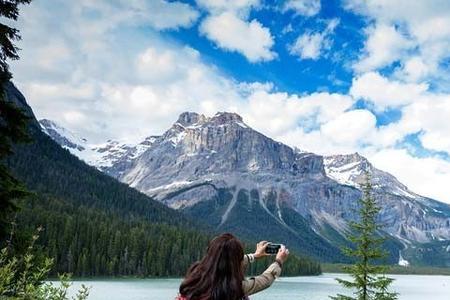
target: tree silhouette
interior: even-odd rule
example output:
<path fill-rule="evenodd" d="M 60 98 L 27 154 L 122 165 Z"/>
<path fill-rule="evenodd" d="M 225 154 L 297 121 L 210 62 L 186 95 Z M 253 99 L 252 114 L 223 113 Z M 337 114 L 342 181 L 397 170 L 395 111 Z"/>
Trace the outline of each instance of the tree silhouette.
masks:
<path fill-rule="evenodd" d="M 6 88 L 12 76 L 9 67 L 8 60 L 15 60 L 19 59 L 18 52 L 19 49 L 15 46 L 14 42 L 21 39 L 18 29 L 9 26 L 0 22 L 0 241 L 4 240 L 7 230 L 7 225 L 11 220 L 10 218 L 12 213 L 18 209 L 15 200 L 22 198 L 27 195 L 26 190 L 22 184 L 14 178 L 4 164 L 5 158 L 12 153 L 13 144 L 28 141 L 27 126 L 29 119 L 27 115 L 11 101 L 6 98 Z M 0 16 L 6 19 L 16 21 L 19 15 L 19 4 L 29 4 L 32 0 L 0 0 Z"/>

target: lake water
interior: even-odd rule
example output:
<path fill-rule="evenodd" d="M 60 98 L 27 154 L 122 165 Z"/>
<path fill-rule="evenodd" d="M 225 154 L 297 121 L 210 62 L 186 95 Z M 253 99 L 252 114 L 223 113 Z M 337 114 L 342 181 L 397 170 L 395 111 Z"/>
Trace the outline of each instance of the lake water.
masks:
<path fill-rule="evenodd" d="M 181 279 L 118 279 L 116 280 L 97 280 L 75 281 L 71 289 L 71 293 L 81 286 L 82 283 L 92 287 L 89 300 L 172 300 L 176 295 Z M 329 299 L 328 296 L 345 291 L 333 280 L 337 276 L 348 279 L 347 275 L 335 274 L 325 274 L 320 276 L 302 277 L 281 277 L 268 289 L 250 297 L 253 300 L 303 300 L 319 300 Z M 404 300 L 450 300 L 450 276 L 431 276 L 409 275 L 390 275 L 396 279 L 393 287 L 399 294 L 399 299 Z"/>

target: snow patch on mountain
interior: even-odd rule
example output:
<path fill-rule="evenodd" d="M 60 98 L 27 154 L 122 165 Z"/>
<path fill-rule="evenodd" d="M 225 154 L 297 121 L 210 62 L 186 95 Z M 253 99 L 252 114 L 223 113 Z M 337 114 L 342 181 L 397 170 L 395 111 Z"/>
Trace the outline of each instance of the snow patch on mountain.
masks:
<path fill-rule="evenodd" d="M 61 126 L 50 120 L 46 119 L 43 119 L 39 121 L 42 131 L 55 140 L 59 144 L 67 149 L 71 149 L 75 151 L 81 151 L 85 150 L 85 148 L 87 141 L 86 139 L 80 137 L 71 131 Z"/>
<path fill-rule="evenodd" d="M 327 176 L 333 179 L 342 184 L 358 187 L 356 182 L 356 178 L 361 175 L 361 170 L 358 169 L 360 162 L 356 161 L 345 164 L 341 164 L 337 163 L 335 157 L 324 157 L 324 165 Z"/>
<path fill-rule="evenodd" d="M 402 257 L 401 251 L 399 251 L 399 259 L 398 264 L 399 266 L 408 267 L 410 264 L 407 260 Z"/>
<path fill-rule="evenodd" d="M 43 119 L 39 121 L 42 131 L 64 148 L 88 164 L 93 166 L 101 170 L 111 167 L 121 161 L 128 161 L 136 159 L 152 146 L 159 137 L 157 136 L 150 136 L 140 143 L 136 145 L 113 140 L 109 140 L 104 143 L 97 144 L 88 142 L 86 138 L 79 137 L 79 135 L 59 125 L 55 122 L 47 119 Z"/>
<path fill-rule="evenodd" d="M 382 189 L 394 195 L 417 199 L 421 197 L 410 191 L 406 186 L 402 184 L 392 175 L 386 172 L 377 169 L 364 157 L 357 153 L 352 154 L 325 156 L 324 159 L 324 168 L 327 176 L 341 184 L 352 186 L 356 188 L 361 188 L 361 184 L 365 183 L 365 174 L 369 173 L 371 177 L 371 181 L 374 189 Z"/>

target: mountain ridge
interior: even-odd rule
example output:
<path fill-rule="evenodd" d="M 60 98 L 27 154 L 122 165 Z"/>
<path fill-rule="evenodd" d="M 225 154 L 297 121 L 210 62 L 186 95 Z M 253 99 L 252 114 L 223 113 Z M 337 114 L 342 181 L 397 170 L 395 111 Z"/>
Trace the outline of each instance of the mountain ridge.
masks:
<path fill-rule="evenodd" d="M 197 217 L 214 215 L 216 219 L 208 221 L 218 228 L 233 228 L 239 232 L 244 226 L 256 226 L 247 222 L 256 211 L 272 222 L 283 231 L 290 232 L 290 239 L 295 240 L 299 225 L 285 221 L 301 220 L 312 229 L 309 237 L 316 239 L 320 238 L 336 246 L 337 235 L 344 236 L 347 230 L 346 222 L 355 219 L 356 200 L 361 196 L 359 188 L 365 171 L 371 172 L 375 195 L 382 205 L 380 220 L 387 225 L 386 233 L 401 244 L 392 253 L 418 244 L 450 240 L 450 206 L 414 193 L 390 174 L 377 169 L 365 158 L 357 153 L 348 155 L 322 156 L 292 148 L 274 140 L 250 128 L 237 113 L 219 112 L 210 118 L 190 111 L 181 114 L 173 125 L 160 136 L 155 136 L 148 148 L 139 155 L 132 158 L 125 156 L 102 171 L 172 207 Z M 235 215 L 241 215 L 247 221 L 233 220 Z M 241 225 L 238 229 L 232 221 Z M 399 260 L 399 253 L 393 255 Z"/>
<path fill-rule="evenodd" d="M 183 276 L 185 272 L 194 261 L 201 259 L 208 242 L 216 232 L 200 220 L 195 220 L 155 200 L 88 165 L 58 144 L 42 131 L 23 95 L 11 84 L 7 84 L 7 99 L 23 109 L 30 118 L 29 129 L 30 143 L 14 145 L 13 154 L 7 158 L 6 163 L 11 172 L 33 193 L 27 198 L 20 202 L 21 209 L 17 212 L 17 223 L 20 228 L 17 232 L 33 234 L 38 226 L 44 228 L 36 242 L 36 248 L 43 255 L 54 259 L 53 276 L 63 273 L 70 273 L 76 276 L 178 276 Z M 290 262 L 284 270 L 287 275 L 307 275 L 320 274 L 320 263 L 304 256 L 292 255 Z M 263 271 L 263 264 L 254 266 L 250 272 L 255 273 Z"/>

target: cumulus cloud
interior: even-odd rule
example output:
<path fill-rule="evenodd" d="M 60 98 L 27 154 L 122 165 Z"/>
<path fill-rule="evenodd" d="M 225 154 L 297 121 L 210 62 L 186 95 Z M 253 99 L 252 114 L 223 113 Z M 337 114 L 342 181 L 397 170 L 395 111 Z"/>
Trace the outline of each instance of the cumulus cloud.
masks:
<path fill-rule="evenodd" d="M 296 146 L 298 148 L 324 155 L 330 155 L 340 153 L 351 153 L 357 151 L 363 151 L 367 143 L 371 143 L 371 137 L 376 134 L 376 118 L 370 111 L 362 109 L 355 110 L 335 110 L 334 115 L 329 114 L 328 118 L 323 119 L 319 126 L 313 130 L 309 130 L 305 127 L 299 126 L 283 133 L 279 138 L 288 144 Z"/>
<path fill-rule="evenodd" d="M 283 11 L 288 11 L 293 10 L 296 14 L 304 16 L 309 16 L 307 17 L 313 16 L 319 13 L 321 8 L 321 4 L 320 0 L 290 0 L 286 1 L 283 7 Z"/>
<path fill-rule="evenodd" d="M 53 18 L 47 6 L 53 4 L 48 2 L 31 5 L 23 8 L 24 17 L 19 22 L 24 40 L 19 46 L 23 49 L 20 61 L 15 62 L 12 66 L 16 82 L 27 97 L 38 117 L 46 117 L 52 119 L 94 141 L 100 141 L 105 138 L 136 139 L 144 135 L 161 133 L 183 109 L 212 106 L 204 104 L 221 98 L 225 99 L 233 97 L 233 92 L 221 91 L 233 82 L 220 76 L 215 70 L 201 63 L 198 52 L 191 48 L 180 46 L 164 40 L 158 32 L 150 30 L 140 31 L 132 29 L 144 24 L 136 21 L 133 8 L 115 13 L 120 7 L 122 1 L 110 2 L 77 1 L 55 6 L 64 18 Z M 157 110 L 151 99 L 156 99 L 162 103 L 167 103 L 172 105 L 156 105 L 162 108 Z M 131 1 L 134 8 L 141 1 Z M 128 101 L 132 95 L 132 106 Z"/>
<path fill-rule="evenodd" d="M 149 25 L 158 30 L 175 29 L 182 27 L 189 27 L 196 21 L 199 16 L 199 12 L 190 5 L 177 1 L 155 0 L 110 0 L 112 1 L 104 0 L 93 1 L 87 0 L 82 0 L 78 2 L 85 12 L 80 11 L 81 15 L 85 13 L 90 14 L 103 16 L 103 14 L 108 16 L 108 21 L 105 23 L 113 26 L 119 24 L 127 24 L 132 23 L 136 25 Z M 99 27 L 94 27 L 91 29 L 95 30 Z"/>
<path fill-rule="evenodd" d="M 450 162 L 444 160 L 437 157 L 431 157 L 421 158 L 412 156 L 404 149 L 386 149 L 369 156 L 373 164 L 378 168 L 384 170 L 388 170 L 398 178 L 402 182 L 407 184 L 415 192 L 419 194 L 450 203 L 450 199 L 448 189 L 448 182 L 450 182 Z"/>
<path fill-rule="evenodd" d="M 293 55 L 298 55 L 302 59 L 311 59 L 315 60 L 319 58 L 322 48 L 323 40 L 323 36 L 317 32 L 313 34 L 303 34 L 299 36 L 295 42 L 289 49 L 290 53 Z"/>
<path fill-rule="evenodd" d="M 241 19 L 231 12 L 224 12 L 218 15 L 213 15 L 206 18 L 200 26 L 200 32 L 214 42 L 220 48 L 227 50 L 241 53 L 251 62 L 266 61 L 271 60 L 277 56 L 271 49 L 274 43 L 274 41 L 269 29 L 265 27 L 255 19 L 249 22 L 245 21 Z"/>
<path fill-rule="evenodd" d="M 343 113 L 321 127 L 321 131 L 331 140 L 337 143 L 353 143 L 357 142 L 362 143 L 370 136 L 369 134 L 374 130 L 376 123 L 376 118 L 370 111 L 360 109 L 358 110 L 353 110 Z"/>
<path fill-rule="evenodd" d="M 260 0 L 231 0 L 233 1 L 227 0 L 196 0 L 196 2 L 199 6 L 204 8 L 213 14 L 219 14 L 225 11 L 232 11 L 238 14 L 243 16 L 247 15 L 251 8 L 260 8 L 261 4 Z"/>
<path fill-rule="evenodd" d="M 422 84 L 404 83 L 397 81 L 389 80 L 378 73 L 374 72 L 368 72 L 370 73 L 365 73 L 353 79 L 353 82 L 349 93 L 356 98 L 361 98 L 372 102 L 378 109 L 383 110 L 390 107 L 396 107 L 412 103 L 422 96 L 428 89 L 428 84 Z"/>
<path fill-rule="evenodd" d="M 428 149 L 438 151 L 443 151 L 450 155 L 450 125 L 448 121 L 450 114 L 450 95 L 436 94 L 428 94 L 423 99 L 419 99 L 405 108 L 403 112 L 404 116 L 401 120 L 400 123 L 404 132 L 408 134 L 420 132 L 419 138 L 423 146 Z"/>
<path fill-rule="evenodd" d="M 406 59 L 403 63 L 402 68 L 398 72 L 396 77 L 403 78 L 410 82 L 418 82 L 424 79 L 437 71 L 435 65 L 426 63 L 421 56 L 413 56 Z"/>
<path fill-rule="evenodd" d="M 373 27 L 368 28 L 366 31 L 367 39 L 364 46 L 364 53 L 359 61 L 353 67 L 359 72 L 366 72 L 387 66 L 403 57 L 407 50 L 411 48 L 414 45 L 396 29 L 393 25 L 389 26 L 384 24 L 378 24 Z"/>
<path fill-rule="evenodd" d="M 328 22 L 327 26 L 323 32 L 307 32 L 299 36 L 293 44 L 288 47 L 290 54 L 298 56 L 302 59 L 308 59 L 317 60 L 325 50 L 327 50 L 331 47 L 332 41 L 329 37 L 333 32 L 336 27 L 339 23 L 339 19 L 333 19 Z"/>
<path fill-rule="evenodd" d="M 330 120 L 339 114 L 350 108 L 353 104 L 353 98 L 340 94 L 318 93 L 314 93 L 310 95 L 301 96 L 282 92 L 276 92 L 266 89 L 256 89 L 245 100 L 245 106 L 240 109 L 248 124 L 268 135 L 272 137 L 283 139 L 283 135 L 299 126 L 306 128 L 313 128 Z M 289 144 L 293 144 L 291 140 Z"/>
<path fill-rule="evenodd" d="M 356 70 L 363 72 L 390 65 L 396 62 L 401 62 L 396 74 L 400 78 L 411 80 L 423 80 L 431 77 L 437 83 L 448 76 L 443 62 L 450 57 L 448 50 L 450 46 L 450 2 L 443 0 L 415 1 L 395 0 L 390 1 L 378 0 L 367 1 L 363 0 L 345 0 L 346 8 L 369 18 L 372 22 L 366 32 L 368 36 L 362 57 L 355 65 Z M 417 58 L 413 61 L 409 61 L 413 57 Z"/>
<path fill-rule="evenodd" d="M 181 27 L 189 27 L 197 20 L 199 13 L 188 4 L 175 1 L 174 2 L 170 2 L 163 0 L 152 0 L 150 1 L 135 1 L 136 2 L 135 6 L 138 11 L 143 11 L 139 14 L 143 21 L 147 19 L 152 26 L 157 29 L 171 29 Z M 126 5 L 134 1 L 126 1 Z"/>
<path fill-rule="evenodd" d="M 256 19 L 248 20 L 251 9 L 260 7 L 260 0 L 240 0 L 236 1 L 218 0 L 210 1 L 202 0 L 198 0 L 197 3 L 209 12 L 209 15 L 204 19 L 199 28 L 200 33 L 207 37 L 210 40 L 215 43 L 218 47 L 227 51 L 236 52 L 245 56 L 247 60 L 253 63 L 272 60 L 278 55 L 272 50 L 274 40 L 269 28 L 265 27 Z"/>

